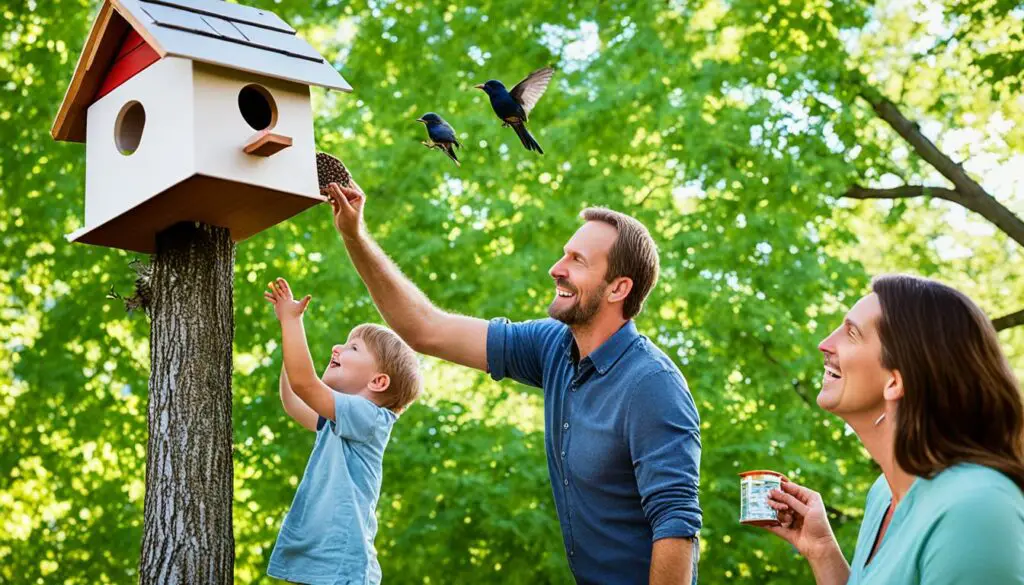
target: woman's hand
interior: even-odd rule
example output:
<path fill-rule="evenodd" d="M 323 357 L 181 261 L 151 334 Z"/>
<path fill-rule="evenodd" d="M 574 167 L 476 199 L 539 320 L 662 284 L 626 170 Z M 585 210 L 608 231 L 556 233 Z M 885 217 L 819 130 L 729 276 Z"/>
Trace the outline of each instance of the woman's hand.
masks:
<path fill-rule="evenodd" d="M 792 544 L 802 555 L 810 561 L 833 554 L 839 547 L 829 523 L 823 501 L 819 493 L 789 481 L 783 481 L 781 490 L 771 490 L 767 504 L 778 512 L 779 526 L 766 526 L 765 528 Z"/>

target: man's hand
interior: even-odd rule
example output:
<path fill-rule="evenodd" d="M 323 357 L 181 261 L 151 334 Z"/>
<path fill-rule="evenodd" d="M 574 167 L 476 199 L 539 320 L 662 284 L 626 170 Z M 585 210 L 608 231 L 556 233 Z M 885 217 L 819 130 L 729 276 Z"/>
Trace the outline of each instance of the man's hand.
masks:
<path fill-rule="evenodd" d="M 291 290 L 287 282 L 282 278 L 277 278 L 276 280 L 268 284 L 269 291 L 264 292 L 264 296 L 269 302 L 273 304 L 277 319 L 282 322 L 301 318 L 311 299 L 309 294 L 300 301 L 295 301 Z"/>
<path fill-rule="evenodd" d="M 334 218 L 334 224 L 339 233 L 343 238 L 350 239 L 358 236 L 363 223 L 362 213 L 366 196 L 354 179 L 350 179 L 350 187 L 344 187 L 336 183 L 332 183 L 328 185 L 326 192 L 332 207 Z"/>

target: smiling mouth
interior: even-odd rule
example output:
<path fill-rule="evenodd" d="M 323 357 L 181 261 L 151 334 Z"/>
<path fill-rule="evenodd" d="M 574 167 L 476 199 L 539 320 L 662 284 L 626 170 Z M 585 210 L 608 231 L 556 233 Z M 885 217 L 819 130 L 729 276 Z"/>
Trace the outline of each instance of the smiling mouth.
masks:
<path fill-rule="evenodd" d="M 575 293 L 572 292 L 560 287 L 556 287 L 556 294 L 558 298 L 571 298 L 575 296 Z"/>
<path fill-rule="evenodd" d="M 842 376 L 839 370 L 827 364 L 825 364 L 824 368 L 825 376 L 833 379 L 838 380 L 842 378 Z"/>
<path fill-rule="evenodd" d="M 340 367 L 340 362 L 337 361 L 337 359 L 333 359 L 330 361 L 329 368 Z"/>

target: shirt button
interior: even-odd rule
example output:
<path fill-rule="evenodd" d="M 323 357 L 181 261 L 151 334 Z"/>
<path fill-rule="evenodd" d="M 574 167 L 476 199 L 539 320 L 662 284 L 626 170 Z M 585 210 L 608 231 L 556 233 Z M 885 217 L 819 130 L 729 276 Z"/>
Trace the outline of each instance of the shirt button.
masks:
<path fill-rule="evenodd" d="M 566 485 L 567 486 L 569 482 L 568 483 L 568 479 L 564 479 L 564 485 Z"/>
<path fill-rule="evenodd" d="M 563 425 L 564 430 L 569 428 L 569 424 L 570 423 L 566 422 Z"/>
<path fill-rule="evenodd" d="M 561 457 L 564 458 L 565 458 L 566 454 L 565 450 L 561 451 Z"/>
<path fill-rule="evenodd" d="M 571 555 L 569 556 L 574 556 L 574 550 L 571 550 L 569 554 Z"/>

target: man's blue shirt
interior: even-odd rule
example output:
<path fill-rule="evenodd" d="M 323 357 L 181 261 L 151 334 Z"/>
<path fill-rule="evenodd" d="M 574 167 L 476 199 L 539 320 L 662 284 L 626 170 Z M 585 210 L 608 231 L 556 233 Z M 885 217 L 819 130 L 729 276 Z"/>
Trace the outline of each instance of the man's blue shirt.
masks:
<path fill-rule="evenodd" d="M 703 519 L 698 501 L 699 466 L 701 449 L 698 413 L 685 381 L 675 364 L 629 322 L 581 362 L 570 328 L 552 319 L 513 323 L 501 318 L 490 321 L 487 340 L 488 370 L 496 381 L 507 377 L 544 390 L 546 452 L 553 493 L 570 567 L 578 583 L 627 584 L 648 582 L 653 541 L 664 538 L 694 538 L 694 583 L 696 579 L 696 537 Z"/>

